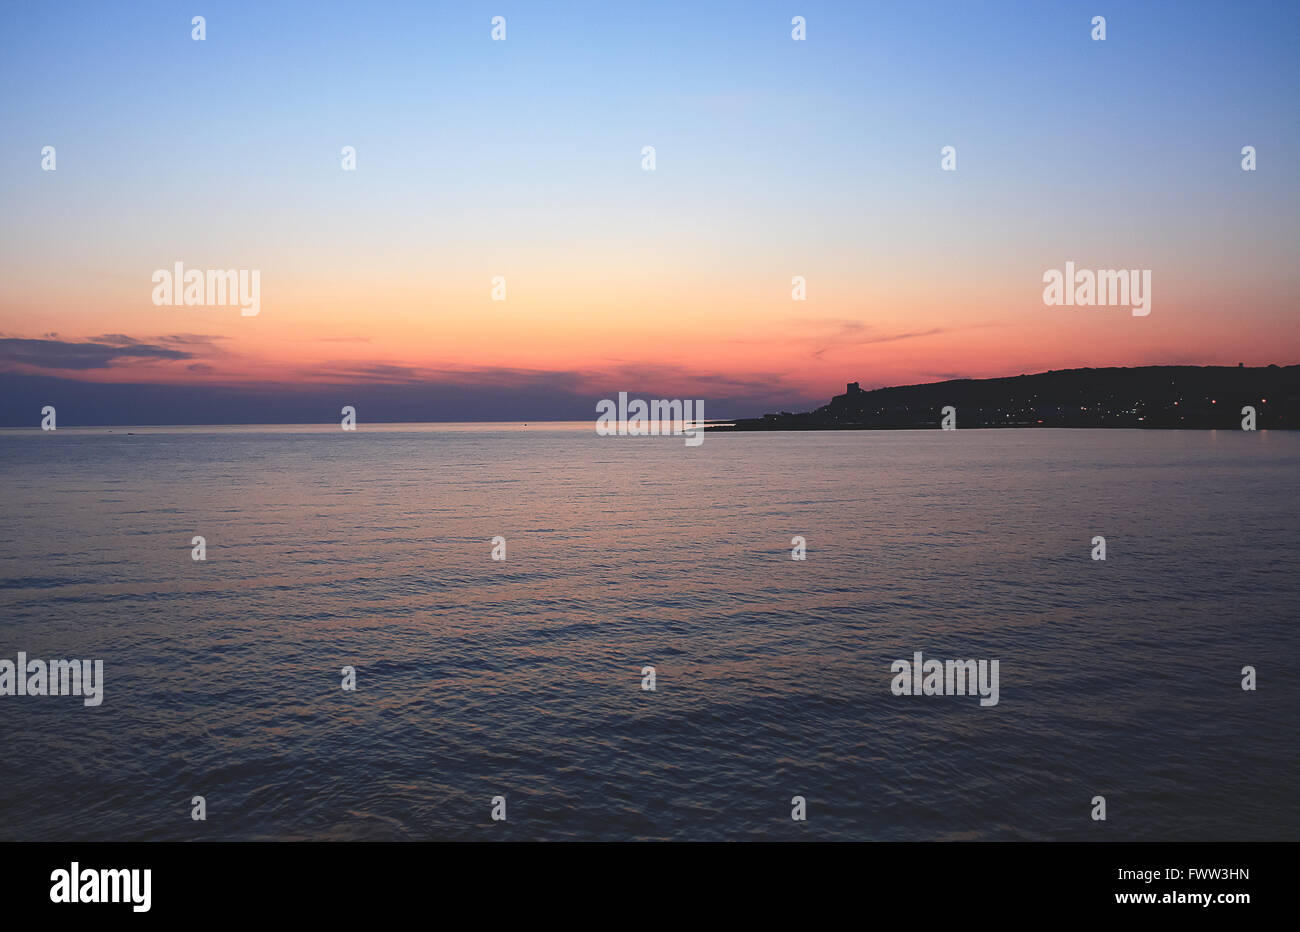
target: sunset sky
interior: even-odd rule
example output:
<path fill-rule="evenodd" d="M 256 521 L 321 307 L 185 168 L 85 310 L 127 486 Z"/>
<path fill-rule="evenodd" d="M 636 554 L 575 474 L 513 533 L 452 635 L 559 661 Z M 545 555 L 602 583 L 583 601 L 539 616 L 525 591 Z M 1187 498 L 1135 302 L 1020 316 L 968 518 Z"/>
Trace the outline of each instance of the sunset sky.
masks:
<path fill-rule="evenodd" d="M 1082 366 L 1299 363 L 1300 209 L 1300 3 L 974 3 L 219 3 L 8 4 L 0 15 L 0 277 L 0 387 L 11 397 L 0 424 L 35 424 L 31 402 L 58 394 L 61 424 L 174 422 L 203 399 L 297 398 L 266 416 L 335 418 L 339 404 L 365 397 L 368 420 L 594 417 L 594 400 L 622 391 L 708 399 L 715 417 L 819 405 L 853 379 L 868 387 Z M 1069 261 L 1084 269 L 1152 269 L 1151 315 L 1137 318 L 1121 307 L 1044 307 L 1042 274 Z M 262 310 L 154 306 L 151 275 L 180 261 L 188 269 L 260 269 Z M 940 171 L 940 149 L 956 146 L 957 171 Z M 492 16 L 507 17 L 507 41 L 490 40 Z M 806 17 L 807 41 L 791 41 L 791 16 Z M 1257 148 L 1258 171 L 1240 169 L 1244 145 Z M 206 41 L 191 40 L 191 16 L 206 16 Z M 506 276 L 507 301 L 491 300 L 492 276 Z M 794 275 L 807 278 L 807 301 L 790 300 Z M 357 171 L 341 170 L 340 149 L 356 147 Z M 57 171 L 41 170 L 42 147 L 56 147 Z M 1089 38 L 1096 14 L 1107 16 L 1105 42 Z M 656 147 L 656 171 L 641 170 L 645 145 Z"/>

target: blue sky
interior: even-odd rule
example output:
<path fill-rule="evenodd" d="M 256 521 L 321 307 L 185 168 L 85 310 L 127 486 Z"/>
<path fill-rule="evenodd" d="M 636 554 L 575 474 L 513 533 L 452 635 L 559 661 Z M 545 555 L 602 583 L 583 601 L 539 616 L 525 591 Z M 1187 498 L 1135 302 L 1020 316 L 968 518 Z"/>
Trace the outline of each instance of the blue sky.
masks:
<path fill-rule="evenodd" d="M 321 320 L 321 340 L 373 340 L 375 363 L 450 369 L 471 364 L 552 372 L 625 364 L 649 367 L 666 352 L 647 335 L 659 318 L 710 343 L 750 323 L 774 346 L 829 320 L 886 335 L 984 326 L 1016 329 L 1015 354 L 976 350 L 965 364 L 951 345 L 897 359 L 844 356 L 823 368 L 803 357 L 718 358 L 722 373 L 753 372 L 800 399 L 847 381 L 921 380 L 940 371 L 995 375 L 1000 367 L 1191 361 L 1224 344 L 1225 306 L 1244 320 L 1243 342 L 1225 353 L 1278 347 L 1277 332 L 1293 319 L 1296 273 L 1300 3 L 920 3 L 200 3 L 27 3 L 0 12 L 0 201 L 0 272 L 11 285 L 0 305 L 0 336 L 29 339 L 202 332 L 228 342 L 232 380 L 249 380 L 257 366 L 310 364 L 285 347 L 310 319 Z M 1154 267 L 1162 296 L 1187 310 L 1180 323 L 1158 319 L 1143 334 L 1037 329 L 1036 276 L 1070 257 L 1101 267 Z M 259 269 L 293 308 L 255 332 L 225 322 L 152 323 L 136 283 L 175 256 Z M 487 333 L 439 332 L 412 357 L 395 346 L 427 279 L 427 306 L 460 318 L 478 313 L 463 298 L 496 268 L 537 287 L 533 318 L 580 309 L 566 334 L 488 352 Z M 794 315 L 762 300 L 792 269 L 808 275 L 824 302 Z M 344 306 L 302 310 L 327 294 L 366 286 L 370 330 L 346 331 Z M 591 348 L 602 315 L 627 322 L 617 339 L 649 348 L 598 359 Z M 359 171 L 340 186 L 339 147 L 357 146 Z M 42 145 L 58 144 L 57 180 L 36 172 Z M 655 145 L 659 164 L 652 181 L 635 168 L 642 145 Z M 937 176 L 939 146 L 958 147 L 959 172 Z M 1250 176 L 1237 168 L 1242 144 L 1257 146 L 1261 170 Z M 701 372 L 701 359 L 665 360 L 665 372 Z M 492 16 L 507 17 L 507 42 L 489 40 Z M 1107 17 L 1106 42 L 1089 40 L 1093 15 Z M 808 41 L 790 41 L 792 16 L 806 17 Z M 190 18 L 206 17 L 207 40 L 192 42 Z M 1135 346 L 1131 357 L 1102 358 L 1106 345 Z M 306 378 L 334 363 L 321 357 Z"/>

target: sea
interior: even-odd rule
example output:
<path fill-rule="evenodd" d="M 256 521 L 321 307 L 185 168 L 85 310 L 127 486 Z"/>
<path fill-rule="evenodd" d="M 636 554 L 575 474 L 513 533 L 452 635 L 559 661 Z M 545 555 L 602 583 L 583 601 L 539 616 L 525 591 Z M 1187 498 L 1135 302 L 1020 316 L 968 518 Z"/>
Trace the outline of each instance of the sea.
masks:
<path fill-rule="evenodd" d="M 1257 431 L 1005 430 L 711 433 L 696 447 L 677 437 L 601 437 L 589 423 L 110 428 L 0 431 L 0 659 L 102 659 L 103 702 L 89 707 L 78 696 L 0 695 L 0 840 L 835 840 L 1283 840 L 1300 836 L 1300 488 L 1300 433 Z M 895 663 L 924 659 L 998 661 L 998 703 L 972 695 L 896 695 Z"/>

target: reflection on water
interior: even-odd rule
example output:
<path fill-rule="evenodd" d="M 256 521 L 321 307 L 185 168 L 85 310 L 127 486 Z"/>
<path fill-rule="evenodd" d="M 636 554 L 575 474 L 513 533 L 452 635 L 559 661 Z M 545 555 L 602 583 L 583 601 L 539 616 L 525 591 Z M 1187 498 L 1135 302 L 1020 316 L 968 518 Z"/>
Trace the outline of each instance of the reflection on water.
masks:
<path fill-rule="evenodd" d="M 0 837 L 8 839 L 454 838 L 1193 839 L 1291 838 L 1300 826 L 1291 774 L 1297 769 L 1297 458 L 1300 436 L 1270 432 L 991 431 L 713 435 L 695 449 L 674 438 L 598 438 L 590 426 L 362 426 L 358 429 L 117 429 L 1 432 L 0 657 L 103 658 L 104 704 L 52 697 L 0 697 Z M 988 709 L 968 697 L 894 697 L 889 664 L 920 650 L 928 657 L 999 659 L 1000 703 Z M 1107 796 L 1108 823 L 1089 820 L 1092 796 Z M 508 822 L 489 820 L 492 796 L 508 797 Z M 808 798 L 808 822 L 790 821 L 791 796 Z M 1259 667 L 1259 691 L 1239 688 L 1243 665 Z M 208 821 L 190 821 L 191 796 L 207 797 Z M 339 690 L 342 666 L 357 667 L 357 692 Z M 657 692 L 640 690 L 642 666 L 657 667 Z M 207 562 L 189 559 L 193 535 L 207 538 Z M 807 561 L 790 560 L 792 536 L 807 537 Z M 493 536 L 508 538 L 508 560 L 490 560 Z M 1093 536 L 1107 537 L 1108 560 L 1089 559 Z"/>

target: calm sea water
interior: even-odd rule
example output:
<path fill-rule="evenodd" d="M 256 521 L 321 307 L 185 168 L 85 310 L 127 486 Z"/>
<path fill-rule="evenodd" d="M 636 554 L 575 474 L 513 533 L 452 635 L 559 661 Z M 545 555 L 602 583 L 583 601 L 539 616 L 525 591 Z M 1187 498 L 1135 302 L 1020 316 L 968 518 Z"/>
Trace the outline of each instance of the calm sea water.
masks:
<path fill-rule="evenodd" d="M 102 707 L 63 697 L 0 697 L 0 839 L 1283 839 L 1300 835 L 1298 489 L 1300 435 L 1273 432 L 955 431 L 712 435 L 696 449 L 675 438 L 604 438 L 566 427 L 243 428 L 0 432 L 0 657 L 103 658 L 106 684 Z M 1001 703 L 986 709 L 971 697 L 894 697 L 889 664 L 918 650 L 935 659 L 999 659 Z M 790 820 L 791 796 L 808 798 L 808 822 Z M 207 822 L 190 820 L 191 796 L 207 797 Z M 1259 691 L 1241 690 L 1241 668 L 1258 667 Z M 1092 796 L 1107 797 L 1108 821 L 1089 819 Z M 807 561 L 790 560 L 791 536 L 807 537 Z M 640 690 L 642 666 L 657 667 L 657 692 Z M 508 560 L 491 561 L 492 536 L 507 537 Z M 342 666 L 356 666 L 358 690 L 340 690 Z M 190 559 L 193 535 L 207 537 L 207 562 Z M 1094 535 L 1107 537 L 1108 560 L 1089 559 Z M 495 795 L 507 797 L 507 822 L 489 819 Z"/>

